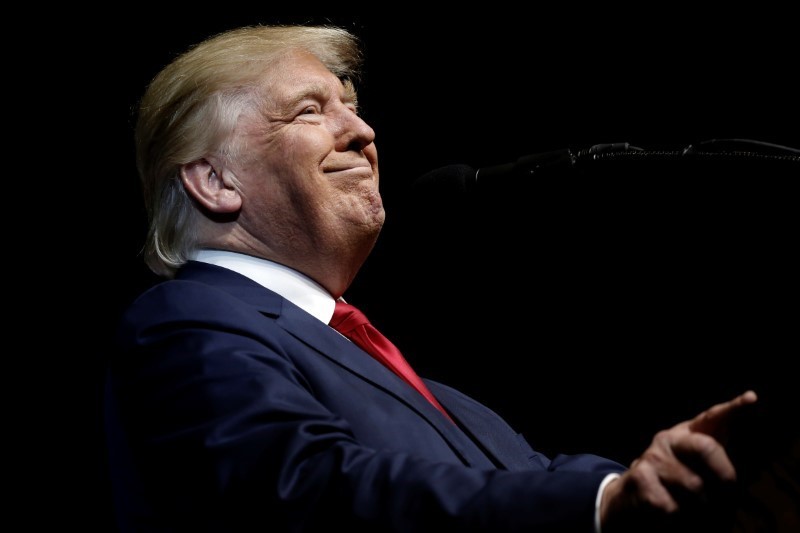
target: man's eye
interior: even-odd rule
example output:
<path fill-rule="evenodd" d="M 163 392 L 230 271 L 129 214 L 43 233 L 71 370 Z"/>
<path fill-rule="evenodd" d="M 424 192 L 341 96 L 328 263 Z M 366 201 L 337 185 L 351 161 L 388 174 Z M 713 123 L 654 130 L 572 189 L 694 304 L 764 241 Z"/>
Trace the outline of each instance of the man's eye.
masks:
<path fill-rule="evenodd" d="M 320 111 L 314 106 L 310 106 L 308 107 L 307 107 L 301 111 L 301 114 L 316 114 Z"/>

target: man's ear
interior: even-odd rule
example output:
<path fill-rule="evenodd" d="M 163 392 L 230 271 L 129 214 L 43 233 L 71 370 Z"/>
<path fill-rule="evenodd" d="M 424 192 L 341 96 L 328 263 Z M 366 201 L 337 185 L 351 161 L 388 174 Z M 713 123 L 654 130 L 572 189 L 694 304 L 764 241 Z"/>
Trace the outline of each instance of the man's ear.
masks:
<path fill-rule="evenodd" d="M 210 212 L 217 213 L 232 213 L 237 211 L 241 208 L 242 198 L 232 182 L 226 183 L 222 176 L 222 167 L 217 168 L 205 158 L 182 165 L 180 170 L 182 182 L 191 196 Z"/>

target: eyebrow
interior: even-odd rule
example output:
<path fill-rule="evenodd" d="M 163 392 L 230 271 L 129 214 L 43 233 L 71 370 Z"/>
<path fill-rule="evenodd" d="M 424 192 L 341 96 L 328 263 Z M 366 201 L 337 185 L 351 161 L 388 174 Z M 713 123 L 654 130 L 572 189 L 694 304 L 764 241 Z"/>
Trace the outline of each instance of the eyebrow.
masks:
<path fill-rule="evenodd" d="M 330 98 L 331 94 L 330 87 L 327 85 L 319 83 L 312 83 L 304 88 L 301 92 L 291 97 L 287 102 L 289 107 L 294 107 L 304 100 L 311 98 L 316 98 L 321 96 L 324 100 Z M 353 84 L 348 80 L 343 80 L 344 92 L 342 97 L 345 102 L 357 105 L 356 93 Z"/>
<path fill-rule="evenodd" d="M 358 102 L 357 93 L 354 86 L 353 82 L 349 79 L 344 79 L 342 81 L 345 90 L 344 95 L 344 100 L 349 103 L 352 103 L 358 109 Z"/>

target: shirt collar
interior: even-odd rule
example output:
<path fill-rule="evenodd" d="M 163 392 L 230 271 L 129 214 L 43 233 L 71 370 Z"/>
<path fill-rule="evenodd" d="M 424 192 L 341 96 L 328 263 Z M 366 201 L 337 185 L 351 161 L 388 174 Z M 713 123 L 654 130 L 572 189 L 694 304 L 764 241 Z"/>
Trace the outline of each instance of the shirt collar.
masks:
<path fill-rule="evenodd" d="M 277 293 L 324 323 L 328 324 L 333 315 L 335 300 L 322 286 L 300 272 L 275 262 L 268 260 L 235 252 L 220 250 L 197 250 L 191 259 L 230 269 Z"/>

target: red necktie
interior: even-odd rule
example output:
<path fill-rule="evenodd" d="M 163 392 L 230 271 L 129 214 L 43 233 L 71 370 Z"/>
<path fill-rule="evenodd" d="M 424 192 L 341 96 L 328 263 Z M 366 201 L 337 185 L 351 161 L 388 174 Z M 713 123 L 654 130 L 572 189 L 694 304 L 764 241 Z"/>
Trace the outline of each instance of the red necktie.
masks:
<path fill-rule="evenodd" d="M 331 326 L 397 374 L 402 379 L 413 387 L 449 419 L 450 417 L 421 379 L 410 366 L 397 347 L 393 344 L 374 327 L 360 310 L 347 303 L 337 300 L 333 316 L 330 322 Z"/>

